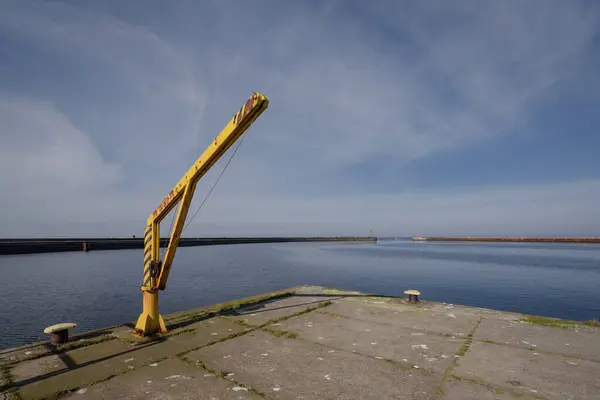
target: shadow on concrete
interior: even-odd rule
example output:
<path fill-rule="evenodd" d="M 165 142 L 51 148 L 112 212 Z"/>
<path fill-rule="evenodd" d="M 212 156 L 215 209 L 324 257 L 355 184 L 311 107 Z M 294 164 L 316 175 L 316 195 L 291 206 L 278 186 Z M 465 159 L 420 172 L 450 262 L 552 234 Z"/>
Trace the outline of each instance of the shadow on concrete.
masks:
<path fill-rule="evenodd" d="M 335 300 L 343 298 L 356 297 L 394 298 L 394 296 L 388 296 L 372 294 L 323 294 L 297 293 L 283 296 L 240 307 L 236 309 L 231 309 L 218 312 L 210 312 L 175 323 L 167 323 L 167 327 L 169 331 L 180 328 L 184 328 L 192 324 L 218 316 L 239 316 L 251 313 L 257 313 L 270 311 L 318 304 L 328 300 Z M 323 297 L 323 300 L 319 300 L 270 308 L 265 308 L 269 304 L 274 303 L 284 299 L 294 298 L 295 297 L 308 297 L 312 298 L 319 297 Z"/>
<path fill-rule="evenodd" d="M 184 328 L 189 325 L 208 319 L 212 318 L 219 315 L 223 315 L 222 313 L 214 312 L 207 312 L 207 314 L 203 314 L 183 321 L 172 323 L 166 323 L 168 332 L 169 331 L 180 328 Z"/>
<path fill-rule="evenodd" d="M 67 368 L 57 371 L 50 372 L 45 374 L 15 382 L 10 386 L 18 388 L 56 376 L 81 368 L 82 368 L 101 362 L 133 352 L 164 342 L 167 338 L 159 338 L 147 344 L 134 347 L 134 348 L 108 356 L 103 357 L 80 364 L 78 364 L 69 356 L 68 352 L 56 353 L 57 356 L 63 361 Z"/>
<path fill-rule="evenodd" d="M 101 337 L 105 335 L 109 335 L 113 332 L 115 328 L 119 327 L 122 325 L 117 325 L 112 327 L 104 328 L 98 330 L 81 333 L 72 335 L 69 335 L 69 342 L 74 342 L 83 339 L 87 340 Z M 44 340 L 46 341 L 41 341 L 22 346 L 0 350 L 0 356 L 4 356 L 10 354 L 10 353 L 21 352 L 38 347 L 43 347 L 50 351 L 54 351 L 57 349 L 50 344 L 49 340 Z M 131 325 L 132 327 L 135 325 Z"/>
<path fill-rule="evenodd" d="M 265 307 L 270 302 L 265 302 L 251 305 L 246 307 L 240 307 L 240 309 L 236 309 L 228 310 L 220 314 L 226 316 L 241 316 L 245 315 L 258 313 L 284 309 L 293 308 L 310 305 L 322 303 L 327 300 L 319 300 L 315 301 L 307 302 L 277 307 L 269 308 Z M 330 296 L 329 300 L 335 300 L 340 298 L 338 297 L 332 297 Z"/>
<path fill-rule="evenodd" d="M 241 316 L 250 313 L 257 313 L 312 305 L 322 303 L 328 300 L 336 300 L 344 298 L 359 297 L 389 298 L 396 299 L 401 297 L 388 296 L 373 294 L 348 294 L 297 293 L 266 300 L 245 306 L 241 306 L 237 309 L 231 309 L 219 312 L 210 312 L 179 322 L 168 324 L 168 331 L 180 328 L 184 328 L 189 325 L 218 316 Z M 101 362 L 148 347 L 164 342 L 168 338 L 158 338 L 151 342 L 116 354 L 100 358 L 81 364 L 77 364 L 69 355 L 69 351 L 54 353 L 49 353 L 48 355 L 56 354 L 66 366 L 66 369 L 55 371 L 13 383 L 10 387 L 22 387 L 37 382 L 71 371 Z M 306 297 L 315 298 L 322 297 L 323 299 L 276 307 L 268 308 L 266 306 L 281 300 L 294 297 L 299 298 Z M 92 339 L 112 332 L 111 328 L 101 330 L 82 334 L 73 337 L 72 339 Z M 51 351 L 56 349 L 48 343 L 42 344 Z M 136 325 L 133 323 L 126 323 L 124 325 L 133 329 Z"/>
<path fill-rule="evenodd" d="M 328 300 L 336 300 L 344 298 L 359 297 L 367 297 L 395 299 L 405 298 L 387 295 L 369 294 L 370 293 L 346 294 L 330 294 L 318 293 L 314 294 L 308 293 L 291 293 L 282 296 L 261 301 L 253 304 L 243 305 L 236 309 L 232 309 L 221 311 L 211 311 L 207 310 L 205 314 L 201 314 L 178 322 L 170 323 L 166 321 L 168 331 L 184 328 L 195 323 L 200 322 L 218 316 L 239 316 L 251 313 L 257 313 L 270 311 L 304 306 L 308 306 L 321 303 Z M 301 303 L 270 308 L 265 307 L 268 305 L 285 299 L 294 298 L 301 298 L 303 297 L 316 298 L 321 297 L 325 299 L 321 300 L 311 301 Z M 132 329 L 136 326 L 133 323 L 122 324 Z"/>
<path fill-rule="evenodd" d="M 121 325 L 119 325 L 107 328 L 103 328 L 98 330 L 82 333 L 75 335 L 69 336 L 69 341 L 72 342 L 76 340 L 87 339 L 85 340 L 93 339 L 101 337 L 105 335 L 110 335 L 115 329 L 116 328 L 120 326 Z"/>
<path fill-rule="evenodd" d="M 281 298 L 267 300 L 259 303 L 243 306 L 238 309 L 233 309 L 222 312 L 220 315 L 231 316 L 239 316 L 251 313 L 257 313 L 292 308 L 321 303 L 328 300 L 337 300 L 342 298 L 355 297 L 367 297 L 390 298 L 394 298 L 393 296 L 389 296 L 364 294 L 293 294 L 284 298 L 305 297 L 324 297 L 325 299 L 276 307 L 270 308 L 266 308 L 266 305 L 279 301 Z"/>
<path fill-rule="evenodd" d="M 357 297 L 365 297 L 388 298 L 395 298 L 398 296 L 386 295 L 376 294 L 364 293 L 354 294 L 350 293 L 344 294 L 329 294 L 319 293 L 315 294 L 305 293 L 296 293 L 289 296 L 292 297 L 334 297 L 338 298 Z"/>
<path fill-rule="evenodd" d="M 78 368 L 77 367 L 77 365 L 74 361 L 68 354 L 69 353 L 63 352 L 65 353 L 59 353 L 57 354 L 61 361 L 66 365 L 69 370 Z"/>

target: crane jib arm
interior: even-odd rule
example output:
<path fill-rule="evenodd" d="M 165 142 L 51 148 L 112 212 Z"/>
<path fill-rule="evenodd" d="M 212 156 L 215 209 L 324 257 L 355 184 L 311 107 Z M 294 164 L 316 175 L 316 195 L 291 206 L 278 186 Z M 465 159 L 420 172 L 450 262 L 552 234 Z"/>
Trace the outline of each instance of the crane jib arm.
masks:
<path fill-rule="evenodd" d="M 269 101 L 266 96 L 258 93 L 253 93 L 240 109 L 207 148 L 148 218 L 144 236 L 144 274 L 141 289 L 144 295 L 143 311 L 137 322 L 135 331 L 136 335 L 144 335 L 167 331 L 158 309 L 158 290 L 164 290 L 179 240 L 182 233 L 197 182 L 241 136 L 268 106 Z M 181 202 L 177 212 L 168 246 L 163 260 L 160 260 L 160 222 Z"/>
<path fill-rule="evenodd" d="M 248 128 L 254 121 L 268 106 L 268 99 L 263 95 L 254 93 L 234 116 L 212 143 L 206 150 L 196 161 L 188 171 L 162 201 L 149 217 L 147 226 L 150 226 L 152 222 L 156 221 L 160 222 L 177 204 L 183 195 L 183 190 L 185 186 L 192 182 L 197 182 L 228 149 Z"/>

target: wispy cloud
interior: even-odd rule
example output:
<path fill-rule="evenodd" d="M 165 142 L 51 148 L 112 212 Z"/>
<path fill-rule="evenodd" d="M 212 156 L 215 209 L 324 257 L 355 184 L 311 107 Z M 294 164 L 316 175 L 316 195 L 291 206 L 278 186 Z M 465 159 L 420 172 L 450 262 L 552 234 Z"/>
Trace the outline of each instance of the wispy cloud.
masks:
<path fill-rule="evenodd" d="M 591 231 L 600 227 L 585 193 L 597 193 L 598 183 L 575 176 L 569 181 L 541 184 L 457 188 L 450 192 L 423 191 L 416 185 L 400 185 L 394 190 L 377 187 L 378 174 L 391 170 L 401 178 L 412 162 L 425 162 L 452 151 L 459 152 L 522 131 L 535 138 L 533 113 L 542 100 L 561 95 L 560 83 L 579 75 L 593 51 L 599 32 L 598 5 L 583 2 L 523 3 L 477 3 L 329 2 L 277 4 L 262 2 L 232 6 L 217 2 L 189 3 L 170 6 L 145 5 L 142 12 L 116 2 L 114 7 L 91 3 L 4 1 L 0 22 L 0 106 L 1 202 L 0 235 L 87 234 L 128 234 L 140 230 L 147 215 L 253 90 L 262 91 L 271 98 L 270 108 L 255 125 L 225 177 L 188 233 L 273 234 L 366 232 L 371 228 L 383 234 L 411 234 L 417 229 L 449 232 L 508 232 Z M 204 196 L 224 163 L 224 159 L 201 182 L 195 204 Z M 597 100 L 600 93 L 597 82 L 588 92 Z"/>
<path fill-rule="evenodd" d="M 160 144 L 163 156 L 153 160 L 152 164 L 163 167 L 166 159 L 180 153 L 180 148 L 198 143 L 197 129 L 206 101 L 206 94 L 181 53 L 150 30 L 124 22 L 109 15 L 58 2 L 20 2 L 10 2 L 0 17 L 0 26 L 6 33 L 10 42 L 5 45 L 9 63 L 13 60 L 13 74 L 32 72 L 43 76 L 33 76 L 33 82 L 42 82 L 41 89 L 22 81 L 22 85 L 15 89 L 53 103 L 77 123 L 85 127 L 87 133 L 102 151 L 122 163 L 130 165 L 150 158 L 145 152 L 150 146 Z M 22 43 L 21 49 L 10 41 L 13 37 Z M 33 70 L 38 63 L 45 63 L 44 68 Z"/>
<path fill-rule="evenodd" d="M 86 134 L 78 130 L 65 115 L 57 111 L 49 103 L 11 98 L 0 98 L 0 118 L 3 130 L 2 143 L 0 150 L 0 181 L 3 188 L 10 189 L 3 193 L 2 200 L 9 199 L 13 193 L 21 195 L 25 194 L 30 198 L 52 194 L 74 195 L 79 190 L 95 193 L 118 183 L 122 176 L 122 172 L 118 165 L 106 162 Z"/>
<path fill-rule="evenodd" d="M 368 234 L 371 228 L 377 235 L 416 235 L 417 231 L 425 235 L 492 235 L 496 234 L 515 235 L 593 235 L 597 232 L 600 219 L 595 212 L 597 198 L 600 194 L 600 180 L 527 186 L 517 186 L 465 187 L 458 189 L 412 191 L 400 194 L 367 194 L 355 196 L 335 196 L 319 198 L 290 198 L 283 196 L 269 199 L 249 198 L 241 203 L 231 196 L 209 204 L 202 212 L 202 220 L 209 224 L 209 228 L 198 227 L 203 232 L 210 232 L 216 225 L 227 234 L 233 234 L 241 229 L 249 235 L 255 226 L 265 225 L 272 230 L 284 234 L 292 226 L 305 235 L 316 230 L 330 234 Z"/>
<path fill-rule="evenodd" d="M 228 53 L 235 54 L 234 60 L 243 59 L 222 79 L 235 81 L 245 72 L 260 82 L 283 104 L 285 116 L 292 118 L 284 133 L 272 129 L 268 139 L 285 140 L 286 146 L 293 144 L 308 154 L 302 154 L 326 165 L 351 164 L 361 159 L 383 155 L 405 162 L 506 132 L 527 116 L 536 102 L 563 74 L 577 74 L 578 63 L 597 33 L 597 16 L 579 7 L 563 3 L 540 10 L 535 7 L 517 7 L 492 3 L 479 7 L 433 5 L 424 3 L 406 11 L 406 4 L 384 2 L 382 6 L 363 4 L 353 14 L 345 13 L 342 4 L 336 3 L 335 12 L 295 12 L 291 17 L 279 15 L 272 27 L 257 31 L 254 41 L 240 41 L 237 47 L 225 49 L 217 58 L 229 62 Z M 252 19 L 260 12 L 247 7 L 238 12 Z M 374 16 L 365 24 L 364 13 Z M 238 15 L 234 12 L 228 16 L 235 20 Z"/>

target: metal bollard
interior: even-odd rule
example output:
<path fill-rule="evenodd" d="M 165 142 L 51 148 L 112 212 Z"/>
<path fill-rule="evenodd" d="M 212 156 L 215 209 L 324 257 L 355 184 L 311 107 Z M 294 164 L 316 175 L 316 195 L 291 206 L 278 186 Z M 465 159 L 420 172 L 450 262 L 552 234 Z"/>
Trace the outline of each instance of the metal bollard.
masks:
<path fill-rule="evenodd" d="M 408 302 L 411 303 L 418 303 L 419 301 L 418 297 L 421 293 L 419 291 L 410 289 L 412 290 L 407 290 L 403 292 L 408 295 Z"/>
<path fill-rule="evenodd" d="M 73 323 L 61 323 L 54 325 L 50 326 L 44 329 L 44 333 L 49 334 L 50 336 L 50 343 L 55 346 L 69 342 L 68 341 L 68 333 L 69 329 L 75 328 L 77 325 Z"/>

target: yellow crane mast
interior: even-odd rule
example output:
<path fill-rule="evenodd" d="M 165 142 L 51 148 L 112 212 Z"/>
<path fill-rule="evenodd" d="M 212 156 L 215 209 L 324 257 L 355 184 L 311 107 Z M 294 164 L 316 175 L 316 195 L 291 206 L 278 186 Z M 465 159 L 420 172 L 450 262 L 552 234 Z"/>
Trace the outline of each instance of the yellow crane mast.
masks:
<path fill-rule="evenodd" d="M 167 332 L 166 327 L 163 319 L 158 309 L 158 291 L 166 289 L 166 284 L 187 215 L 193 196 L 197 182 L 249 127 L 268 106 L 269 101 L 267 97 L 258 93 L 254 93 L 233 117 L 220 133 L 180 180 L 148 218 L 144 236 L 144 266 L 143 283 L 141 287 L 143 294 L 143 310 L 136 323 L 134 334 L 144 336 Z M 181 200 L 181 205 L 178 210 L 164 259 L 160 261 L 160 223 L 177 205 Z"/>

